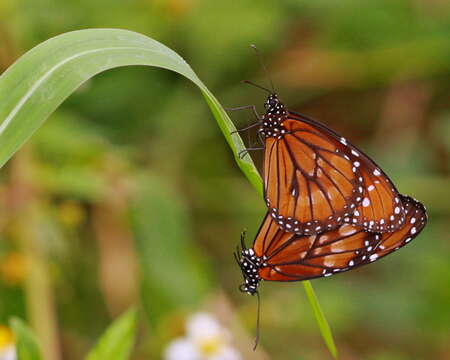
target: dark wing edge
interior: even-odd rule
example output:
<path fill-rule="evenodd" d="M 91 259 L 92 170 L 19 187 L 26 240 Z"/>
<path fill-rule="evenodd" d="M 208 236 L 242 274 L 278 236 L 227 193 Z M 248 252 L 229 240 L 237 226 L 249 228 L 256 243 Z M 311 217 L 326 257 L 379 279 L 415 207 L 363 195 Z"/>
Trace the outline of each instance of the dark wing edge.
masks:
<path fill-rule="evenodd" d="M 361 216 L 349 216 L 347 222 L 356 225 L 362 226 L 367 230 L 371 232 L 392 232 L 403 226 L 405 219 L 405 209 L 395 201 L 400 194 L 395 185 L 389 177 L 375 161 L 363 151 L 341 136 L 324 124 L 318 121 L 293 111 L 289 111 L 290 118 L 316 127 L 343 144 L 350 149 L 349 154 L 353 162 L 364 163 L 368 170 L 368 174 L 363 174 L 364 180 L 364 194 L 363 199 L 369 198 L 370 189 L 374 188 L 378 192 L 378 184 L 380 179 L 384 180 L 387 184 L 389 189 L 387 192 L 392 192 L 393 203 L 384 205 L 388 205 L 392 210 L 398 210 L 398 212 L 391 212 L 389 216 L 383 217 L 377 219 L 373 218 L 364 218 Z M 379 205 L 383 208 L 383 200 L 379 196 Z M 363 213 L 361 207 L 358 212 Z M 373 215 L 377 212 L 373 210 Z"/>

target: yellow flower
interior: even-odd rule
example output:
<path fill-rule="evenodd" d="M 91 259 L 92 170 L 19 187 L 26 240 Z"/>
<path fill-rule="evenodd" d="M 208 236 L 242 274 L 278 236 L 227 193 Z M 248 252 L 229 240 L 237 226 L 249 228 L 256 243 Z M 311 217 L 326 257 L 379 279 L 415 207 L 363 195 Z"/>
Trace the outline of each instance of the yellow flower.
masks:
<path fill-rule="evenodd" d="M 7 327 L 3 325 L 0 325 L 0 353 L 6 348 L 11 345 L 14 344 L 14 337 L 12 331 Z"/>
<path fill-rule="evenodd" d="M 24 255 L 18 252 L 11 252 L 3 258 L 0 264 L 0 273 L 2 277 L 4 282 L 9 285 L 16 285 L 21 284 L 24 278 L 26 269 L 26 263 Z"/>

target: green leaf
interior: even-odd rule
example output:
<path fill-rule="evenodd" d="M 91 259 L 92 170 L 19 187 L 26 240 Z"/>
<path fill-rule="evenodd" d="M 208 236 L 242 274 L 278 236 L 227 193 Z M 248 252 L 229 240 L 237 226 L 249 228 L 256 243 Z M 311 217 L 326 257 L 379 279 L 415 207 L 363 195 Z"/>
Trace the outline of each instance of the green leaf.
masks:
<path fill-rule="evenodd" d="M 144 65 L 164 68 L 181 74 L 198 86 L 234 154 L 237 164 L 259 193 L 262 194 L 262 183 L 258 172 L 249 156 L 241 160 L 237 154 L 244 149 L 244 145 L 238 133 L 233 133 L 236 129 L 221 105 L 190 67 L 177 53 L 160 43 L 141 34 L 119 29 L 89 29 L 66 33 L 51 39 L 37 46 L 24 55 L 0 77 L 0 119 L 4 119 L 0 124 L 0 167 L 6 162 L 63 101 L 83 83 L 98 73 L 117 67 L 135 65 Z M 310 300 L 315 307 L 320 308 L 314 295 Z M 315 312 L 318 324 L 324 319 Z M 322 332 L 322 335 L 327 342 L 327 334 Z"/>
<path fill-rule="evenodd" d="M 90 29 L 71 32 L 55 37 L 37 46 L 25 54 L 0 76 L 0 119 L 4 119 L 0 125 L 0 167 L 4 164 L 61 103 L 82 84 L 95 75 L 106 70 L 123 66 L 138 65 L 154 66 L 171 70 L 183 75 L 197 85 L 205 97 L 227 141 L 235 153 L 244 149 L 244 144 L 238 134 L 230 135 L 236 129 L 219 103 L 184 60 L 172 50 L 160 43 L 141 34 L 119 29 Z M 240 159 L 236 155 L 236 161 L 253 184 L 258 186 L 259 176 L 250 158 Z"/>
<path fill-rule="evenodd" d="M 131 309 L 117 319 L 105 332 L 95 346 L 87 356 L 85 360 L 102 360 L 106 359 L 111 360 L 124 360 L 129 358 L 134 342 L 136 323 L 136 310 Z"/>
<path fill-rule="evenodd" d="M 20 318 L 14 318 L 10 321 L 10 325 L 14 334 L 16 341 L 16 348 L 18 360 L 40 360 L 41 358 L 39 347 L 36 340 L 35 336 L 32 331 Z"/>
<path fill-rule="evenodd" d="M 315 293 L 310 282 L 308 281 L 303 281 L 304 289 L 307 295 L 307 297 L 310 303 L 321 333 L 328 348 L 330 352 L 335 359 L 338 359 L 338 355 L 337 350 L 335 345 L 330 327 L 321 308 Z"/>

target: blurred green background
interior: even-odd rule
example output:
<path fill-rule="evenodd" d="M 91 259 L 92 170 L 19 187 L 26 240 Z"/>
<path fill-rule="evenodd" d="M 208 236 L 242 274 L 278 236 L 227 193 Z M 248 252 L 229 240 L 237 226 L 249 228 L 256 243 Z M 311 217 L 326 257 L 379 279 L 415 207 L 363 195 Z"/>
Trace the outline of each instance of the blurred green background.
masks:
<path fill-rule="evenodd" d="M 196 310 L 208 310 L 215 313 L 234 334 L 237 346 L 245 359 L 329 359 L 300 283 L 262 285 L 262 340 L 258 352 L 250 352 L 255 324 L 256 300 L 237 291 L 242 276 L 231 255 L 245 227 L 250 243 L 265 211 L 264 203 L 241 174 L 202 97 L 191 83 L 169 71 L 135 67 L 112 70 L 93 78 L 68 99 L 49 120 L 0 172 L 0 324 L 6 324 L 11 315 L 23 317 L 33 325 L 50 359 L 80 359 L 112 320 L 135 302 L 140 305 L 140 333 L 132 359 L 159 359 L 168 342 L 183 333 L 184 319 Z M 414 196 L 426 205 L 430 217 L 428 226 L 410 246 L 380 262 L 336 277 L 313 281 L 343 359 L 395 360 L 412 359 L 450 359 L 450 179 L 450 2 L 443 0 L 394 0 L 364 1 L 352 0 L 218 1 L 196 0 L 76 0 L 0 0 L 0 74 L 28 49 L 57 34 L 82 28 L 113 27 L 135 30 L 158 40 L 180 53 L 225 106 L 258 105 L 261 112 L 266 93 L 238 82 L 244 78 L 266 85 L 267 80 L 249 44 L 255 43 L 264 55 L 278 94 L 290 108 L 324 122 L 371 155 L 382 166 L 403 193 Z M 230 114 L 239 128 L 254 120 L 249 111 Z M 252 144 L 255 134 L 242 136 Z M 260 164 L 260 153 L 254 159 Z"/>

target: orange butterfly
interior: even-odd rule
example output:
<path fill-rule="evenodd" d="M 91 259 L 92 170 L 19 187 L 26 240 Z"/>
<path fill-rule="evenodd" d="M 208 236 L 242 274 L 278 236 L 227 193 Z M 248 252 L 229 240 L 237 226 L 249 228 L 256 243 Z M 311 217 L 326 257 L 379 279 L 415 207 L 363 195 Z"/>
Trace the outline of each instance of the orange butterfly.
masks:
<path fill-rule="evenodd" d="M 360 226 L 371 232 L 389 232 L 397 230 L 404 224 L 405 212 L 397 190 L 386 174 L 366 155 L 345 139 L 321 123 L 286 109 L 275 93 L 265 88 L 270 94 L 265 104 L 266 112 L 258 121 L 260 137 L 264 139 L 264 157 L 263 176 L 266 201 L 270 215 L 278 226 L 286 231 L 302 235 L 312 235 L 335 229 L 344 223 Z"/>
<path fill-rule="evenodd" d="M 235 256 L 243 273 L 244 281 L 240 288 L 244 293 L 255 294 L 261 280 L 276 281 L 298 281 L 330 276 L 337 273 L 344 272 L 377 260 L 393 252 L 408 243 L 418 235 L 426 225 L 427 219 L 426 210 L 421 203 L 407 196 L 399 195 L 402 207 L 405 212 L 405 223 L 394 232 L 378 233 L 368 232 L 360 227 L 344 223 L 334 230 L 314 235 L 300 235 L 282 230 L 268 212 L 251 248 L 246 248 L 242 241 L 242 248 Z"/>

